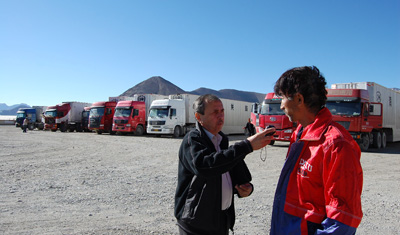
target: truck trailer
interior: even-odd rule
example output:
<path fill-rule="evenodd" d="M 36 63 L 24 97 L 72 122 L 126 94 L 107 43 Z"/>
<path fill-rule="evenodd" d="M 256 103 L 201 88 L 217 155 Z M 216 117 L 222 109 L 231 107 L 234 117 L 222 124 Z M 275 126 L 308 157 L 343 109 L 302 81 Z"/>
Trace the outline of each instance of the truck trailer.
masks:
<path fill-rule="evenodd" d="M 195 127 L 196 120 L 195 117 L 195 111 L 193 108 L 193 102 L 200 96 L 189 94 L 178 94 L 176 95 L 170 95 L 168 99 L 158 100 L 154 100 L 151 105 L 149 112 L 148 121 L 147 133 L 159 135 L 172 135 L 176 137 L 182 136 Z M 221 99 L 225 111 L 225 122 L 222 131 L 226 134 L 243 134 L 244 130 L 243 128 L 247 122 L 247 121 L 250 116 L 251 103 L 242 101 L 225 99 Z"/>
<path fill-rule="evenodd" d="M 94 102 L 90 108 L 89 121 L 89 129 L 96 132 L 98 134 L 106 133 L 115 134 L 115 131 L 112 130 L 113 120 L 115 110 L 117 103 L 116 101 L 104 101 L 100 102 Z"/>
<path fill-rule="evenodd" d="M 387 142 L 395 142 L 400 140 L 400 92 L 393 89 L 390 89 L 373 82 L 356 82 L 354 83 L 340 83 L 331 85 L 331 89 L 327 89 L 328 93 L 328 98 L 326 106 L 331 112 L 333 116 L 333 120 L 345 127 L 359 144 L 361 150 L 366 151 L 371 145 L 376 148 L 385 148 Z"/>
<path fill-rule="evenodd" d="M 16 127 L 22 127 L 23 120 L 27 117 L 28 117 L 28 130 L 32 130 L 36 128 L 39 130 L 43 130 L 44 128 L 43 112 L 46 110 L 46 106 L 34 106 L 31 108 L 21 108 L 17 111 L 16 124 L 15 122 Z"/>
<path fill-rule="evenodd" d="M 75 130 L 79 132 L 83 130 L 82 127 L 82 112 L 84 111 L 84 107 L 92 105 L 90 103 L 76 102 L 64 102 L 53 106 L 49 106 L 46 110 L 45 115 L 45 130 L 57 131 L 58 128 L 62 132 L 68 131 L 72 132 Z"/>
<path fill-rule="evenodd" d="M 276 131 L 270 144 L 273 145 L 275 141 L 290 141 L 290 137 L 297 126 L 297 122 L 291 122 L 284 112 L 280 107 L 282 98 L 277 96 L 273 93 L 268 93 L 265 98 L 261 105 L 255 104 L 251 113 L 251 120 L 252 124 L 256 127 L 257 132 L 259 132 L 259 128 L 266 129 L 269 125 L 273 125 L 276 129 Z"/>

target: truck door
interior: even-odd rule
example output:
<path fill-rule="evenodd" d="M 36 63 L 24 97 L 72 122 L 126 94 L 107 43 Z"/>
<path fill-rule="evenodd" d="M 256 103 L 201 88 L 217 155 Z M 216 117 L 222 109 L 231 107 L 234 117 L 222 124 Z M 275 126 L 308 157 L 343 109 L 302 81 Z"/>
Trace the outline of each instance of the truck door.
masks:
<path fill-rule="evenodd" d="M 107 130 L 111 130 L 112 126 L 113 115 L 112 108 L 106 108 L 105 112 L 104 123 L 104 129 Z"/>
<path fill-rule="evenodd" d="M 371 126 L 375 129 L 381 129 L 382 127 L 383 118 L 382 115 L 382 108 L 383 108 L 381 103 L 370 103 L 368 109 L 369 121 Z"/>
<path fill-rule="evenodd" d="M 374 129 L 378 128 L 382 128 L 382 104 L 380 103 L 364 103 L 362 119 L 361 122 L 362 132 L 371 132 L 373 128 Z"/>

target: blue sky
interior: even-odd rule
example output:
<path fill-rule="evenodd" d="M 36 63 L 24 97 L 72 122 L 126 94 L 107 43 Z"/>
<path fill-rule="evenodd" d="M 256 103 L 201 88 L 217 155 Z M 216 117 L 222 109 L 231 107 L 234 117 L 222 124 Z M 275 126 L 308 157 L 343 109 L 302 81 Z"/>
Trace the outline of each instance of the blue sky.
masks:
<path fill-rule="evenodd" d="M 71 0 L 67 1 L 55 0 L 0 0 L 0 102 L 9 105 L 24 103 L 31 105 L 52 105 L 66 101 L 93 102 L 107 100 L 111 96 L 117 96 L 137 84 L 153 76 L 160 76 L 187 91 L 203 87 L 214 89 L 233 89 L 263 93 L 272 92 L 274 83 L 285 70 L 294 67 L 308 65 L 316 65 L 325 76 L 329 86 L 334 83 L 371 81 L 389 87 L 400 87 L 400 0 L 385 1 L 365 0 L 346 1 L 342 0 L 278 1 L 212 0 L 147 0 L 137 1 Z"/>

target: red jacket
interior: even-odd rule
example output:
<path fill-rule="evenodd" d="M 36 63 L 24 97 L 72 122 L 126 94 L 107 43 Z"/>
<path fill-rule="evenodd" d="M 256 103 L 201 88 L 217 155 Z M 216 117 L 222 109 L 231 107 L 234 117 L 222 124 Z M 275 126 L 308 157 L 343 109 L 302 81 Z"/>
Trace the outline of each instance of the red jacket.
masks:
<path fill-rule="evenodd" d="M 363 174 L 360 161 L 361 152 L 359 147 L 345 128 L 332 120 L 332 116 L 327 108 L 323 108 L 318 114 L 315 121 L 304 129 L 300 139 L 304 144 L 296 161 L 290 169 L 286 169 L 291 172 L 282 172 L 283 177 L 288 178 L 283 186 L 288 188 L 279 191 L 284 195 L 284 212 L 280 215 L 284 217 L 286 213 L 301 219 L 300 229 L 302 234 L 307 231 L 307 221 L 319 224 L 327 218 L 335 220 L 352 227 L 357 228 L 361 221 L 362 215 L 361 200 L 361 196 L 363 181 Z M 300 124 L 291 137 L 291 143 L 288 152 L 288 158 L 293 143 L 296 141 L 296 136 L 302 127 Z M 279 222 L 272 220 L 274 226 L 280 227 Z M 276 211 L 272 213 L 280 213 L 282 212 Z M 273 228 L 282 230 L 283 228 Z"/>

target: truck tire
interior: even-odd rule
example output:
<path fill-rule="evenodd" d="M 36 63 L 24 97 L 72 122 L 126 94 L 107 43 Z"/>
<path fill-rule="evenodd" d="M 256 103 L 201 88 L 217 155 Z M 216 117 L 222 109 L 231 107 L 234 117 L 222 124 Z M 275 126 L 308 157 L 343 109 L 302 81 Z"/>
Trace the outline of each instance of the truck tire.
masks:
<path fill-rule="evenodd" d="M 76 132 L 82 132 L 83 131 L 82 126 L 78 124 L 76 127 Z"/>
<path fill-rule="evenodd" d="M 361 151 L 367 151 L 369 147 L 370 143 L 369 136 L 369 134 L 363 134 L 361 138 L 361 142 L 359 144 Z"/>
<path fill-rule="evenodd" d="M 276 140 L 270 140 L 272 141 L 268 144 L 270 145 L 274 145 L 275 141 Z"/>
<path fill-rule="evenodd" d="M 60 124 L 60 131 L 62 132 L 66 132 L 67 128 L 65 124 Z"/>
<path fill-rule="evenodd" d="M 181 134 L 181 130 L 180 126 L 176 126 L 174 129 L 173 136 L 174 138 L 178 138 Z"/>
<path fill-rule="evenodd" d="M 136 127 L 135 134 L 135 135 L 139 136 L 143 135 L 144 131 L 144 130 L 143 126 L 139 125 Z"/>
<path fill-rule="evenodd" d="M 385 148 L 386 148 L 387 141 L 386 137 L 386 133 L 384 132 L 382 132 L 382 139 L 381 137 L 382 141 L 382 146 L 380 147 Z"/>
<path fill-rule="evenodd" d="M 102 134 L 102 131 L 100 130 L 96 130 L 94 131 L 98 134 Z"/>
<path fill-rule="evenodd" d="M 373 144 L 374 148 L 380 149 L 382 144 L 382 142 L 381 133 L 379 132 L 374 132 L 373 135 Z"/>
<path fill-rule="evenodd" d="M 30 130 L 33 130 L 34 128 L 34 124 L 32 123 L 31 122 L 28 126 L 29 131 Z"/>

